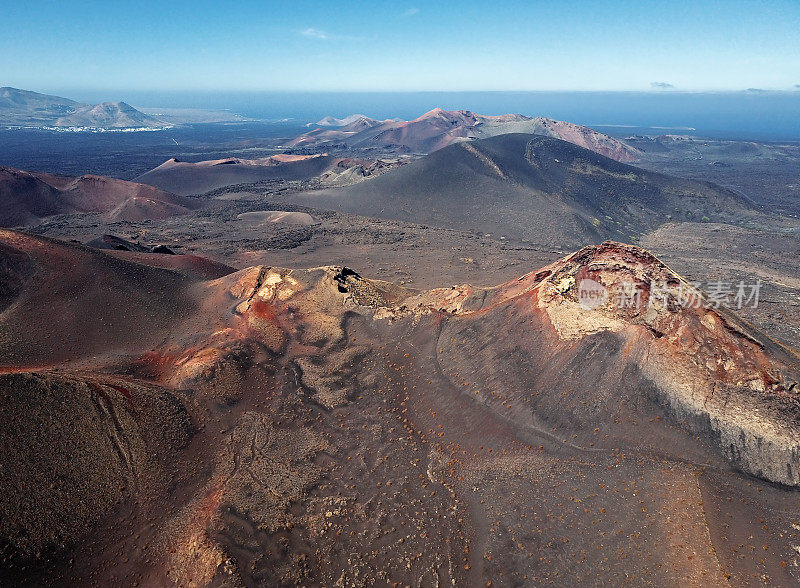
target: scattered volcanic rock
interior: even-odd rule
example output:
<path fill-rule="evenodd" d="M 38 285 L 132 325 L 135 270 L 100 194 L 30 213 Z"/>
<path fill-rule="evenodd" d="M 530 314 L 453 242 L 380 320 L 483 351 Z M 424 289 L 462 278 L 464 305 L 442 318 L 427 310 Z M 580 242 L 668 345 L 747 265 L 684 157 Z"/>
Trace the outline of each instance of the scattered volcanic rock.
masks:
<path fill-rule="evenodd" d="M 86 243 L 87 246 L 97 249 L 104 249 L 124 251 L 146 252 L 150 251 L 147 247 L 122 238 L 114 235 L 105 234 Z"/>
<path fill-rule="evenodd" d="M 171 468 L 192 435 L 192 426 L 183 404 L 169 391 L 146 384 L 102 378 L 29 372 L 0 374 L 0 414 L 5 424 L 0 430 L 0 442 L 4 448 L 0 460 L 0 510 L 14 515 L 0 517 L 0 536 L 12 555 L 22 559 L 31 559 L 59 549 L 87 534 L 98 520 L 128 497 L 153 500 L 166 491 Z"/>
<path fill-rule="evenodd" d="M 5 257 L 21 251 L 36 265 L 35 278 L 23 278 L 13 303 L 0 316 L 0 389 L 10 415 L 27 414 L 2 433 L 11 460 L 38 438 L 60 445 L 55 452 L 33 447 L 31 460 L 6 480 L 1 543 L 6 546 L 3 578 L 30 583 L 112 583 L 228 585 L 374 585 L 382 583 L 484 585 L 512 572 L 532 583 L 577 585 L 636 577 L 649 584 L 740 583 L 765 568 L 778 586 L 796 583 L 792 497 L 800 485 L 799 356 L 720 308 L 644 249 L 611 241 L 590 247 L 491 289 L 463 285 L 420 291 L 364 277 L 365 271 L 333 266 L 301 270 L 256 266 L 204 281 L 123 261 L 115 256 L 148 254 L 94 251 L 7 231 L 0 233 Z M 150 473 L 194 463 L 191 474 L 148 500 Z M 116 310 L 92 324 L 68 305 L 102 312 L 103 304 Z M 147 306 L 154 293 L 171 311 L 168 325 Z M 94 494 L 85 503 L 69 492 L 80 477 Z M 34 550 L 53 542 L 60 557 L 24 558 Z M 78 323 L 96 342 L 72 346 Z M 26 537 L 33 520 L 53 521 L 51 528 Z M 105 461 L 78 451 L 88 443 L 98 443 Z M 50 329 L 19 341 L 22 321 L 28 329 Z M 115 376 L 87 375 L 88 365 Z M 198 423 L 190 445 L 186 422 Z M 19 489 L 34 488 L 34 505 Z M 144 323 L 151 337 L 134 331 Z M 58 376 L 42 365 L 62 367 Z M 29 365 L 17 364 L 23 349 Z"/>
<path fill-rule="evenodd" d="M 623 142 L 583 126 L 541 117 L 534 118 L 516 114 L 494 116 L 480 115 L 465 110 L 449 111 L 437 108 L 415 119 L 408 121 L 387 121 L 379 122 L 371 119 L 357 118 L 345 124 L 326 124 L 293 140 L 289 146 L 317 146 L 329 144 L 342 144 L 352 148 L 378 147 L 399 149 L 419 153 L 429 153 L 458 141 L 486 138 L 509 133 L 522 133 L 542 135 L 562 139 L 621 162 L 632 162 L 638 159 L 637 151 Z"/>
<path fill-rule="evenodd" d="M 237 216 L 237 219 L 249 225 L 260 225 L 264 223 L 277 223 L 290 225 L 309 226 L 318 222 L 313 216 L 307 213 L 294 211 L 256 211 L 252 212 L 242 213 Z"/>
<path fill-rule="evenodd" d="M 609 238 L 629 240 L 670 220 L 738 222 L 753 212 L 753 206 L 745 197 L 712 184 L 674 178 L 623 164 L 562 140 L 535 135 L 510 134 L 469 142 L 456 143 L 363 183 L 336 190 L 324 190 L 292 195 L 292 202 L 316 207 L 458 229 L 469 228 L 546 245 L 571 248 Z"/>

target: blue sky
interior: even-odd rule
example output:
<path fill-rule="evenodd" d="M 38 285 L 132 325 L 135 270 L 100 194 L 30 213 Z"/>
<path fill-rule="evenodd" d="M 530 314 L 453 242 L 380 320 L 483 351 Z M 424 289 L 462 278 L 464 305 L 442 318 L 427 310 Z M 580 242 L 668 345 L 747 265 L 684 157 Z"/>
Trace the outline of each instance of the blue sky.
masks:
<path fill-rule="evenodd" d="M 658 2 L 643 0 L 549 2 L 394 2 L 222 1 L 50 2 L 34 1 L 4 3 L 0 41 L 0 84 L 42 91 L 121 90 L 259 91 L 263 90 L 386 91 L 450 90 L 665 90 L 652 84 L 670 84 L 677 90 L 793 89 L 800 81 L 800 8 L 799 0 Z"/>

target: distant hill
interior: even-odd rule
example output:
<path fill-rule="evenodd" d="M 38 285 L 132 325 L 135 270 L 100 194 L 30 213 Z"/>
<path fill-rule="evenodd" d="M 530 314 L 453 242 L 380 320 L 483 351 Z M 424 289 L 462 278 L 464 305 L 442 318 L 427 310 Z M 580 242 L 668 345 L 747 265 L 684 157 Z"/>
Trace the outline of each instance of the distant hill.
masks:
<path fill-rule="evenodd" d="M 7 87 L 1 87 L 0 92 L 0 112 L 37 112 L 46 115 L 64 115 L 83 105 L 70 99 Z"/>
<path fill-rule="evenodd" d="M 311 123 L 307 126 L 337 127 L 347 126 L 352 123 L 360 120 L 371 121 L 377 124 L 379 122 L 364 115 L 358 114 L 354 114 L 342 119 L 338 119 L 331 116 L 327 116 L 315 123 Z"/>
<path fill-rule="evenodd" d="M 34 224 L 43 218 L 59 214 L 90 212 L 104 213 L 110 221 L 127 221 L 154 220 L 187 213 L 198 206 L 198 202 L 145 185 L 106 177 L 89 175 L 78 177 L 59 176 L 0 167 L 0 227 L 10 227 Z"/>
<path fill-rule="evenodd" d="M 455 142 L 483 138 L 512 133 L 525 133 L 541 135 L 562 139 L 622 162 L 636 161 L 639 155 L 637 150 L 616 139 L 583 126 L 541 117 L 534 118 L 518 114 L 510 114 L 495 116 L 479 115 L 467 110 L 451 111 L 436 108 L 415 119 L 408 121 L 387 120 L 379 121 L 360 115 L 355 115 L 342 119 L 327 117 L 317 123 L 317 128 L 293 140 L 290 146 L 310 146 L 339 145 L 352 148 L 394 148 L 401 151 L 424 153 L 429 153 Z"/>
<path fill-rule="evenodd" d="M 563 140 L 528 134 L 510 134 L 480 140 L 453 144 L 405 166 L 389 171 L 377 178 L 352 186 L 293 195 L 293 203 L 457 229 L 472 229 L 549 245 L 566 247 L 614 238 L 628 241 L 670 220 L 733 222 L 752 212 L 751 202 L 734 192 L 712 184 L 670 177 L 623 164 Z"/>
<path fill-rule="evenodd" d="M 54 125 L 59 118 L 70 115 L 86 105 L 66 98 L 7 87 L 1 87 L 0 92 L 0 124 L 33 126 Z"/>
<path fill-rule="evenodd" d="M 323 185 L 332 186 L 350 185 L 381 174 L 404 163 L 406 159 L 386 160 L 371 160 L 335 157 L 327 154 L 307 155 L 277 154 L 266 158 L 250 159 L 229 158 L 192 163 L 171 159 L 138 177 L 134 181 L 151 185 L 170 192 L 185 195 L 200 194 L 233 185 L 275 180 L 302 181 L 316 179 Z"/>
<path fill-rule="evenodd" d="M 144 114 L 124 102 L 106 102 L 95 105 L 77 102 L 66 98 L 7 87 L 2 87 L 0 91 L 0 125 L 31 127 L 85 127 L 105 129 L 114 129 L 152 127 L 170 126 L 157 118 Z"/>
<path fill-rule="evenodd" d="M 276 156 L 253 160 L 230 158 L 192 163 L 181 161 L 173 158 L 136 178 L 135 181 L 182 195 L 199 194 L 231 185 L 279 179 L 290 180 L 303 180 L 315 177 L 335 166 L 338 159 L 327 155 L 301 156 Z"/>
<path fill-rule="evenodd" d="M 155 128 L 165 126 L 163 122 L 156 118 L 145 114 L 137 110 L 125 102 L 106 102 L 95 105 L 89 105 L 78 108 L 75 112 L 61 117 L 56 121 L 55 126 L 63 126 L 90 127 L 116 129 L 123 128 L 140 128 L 144 127 Z"/>

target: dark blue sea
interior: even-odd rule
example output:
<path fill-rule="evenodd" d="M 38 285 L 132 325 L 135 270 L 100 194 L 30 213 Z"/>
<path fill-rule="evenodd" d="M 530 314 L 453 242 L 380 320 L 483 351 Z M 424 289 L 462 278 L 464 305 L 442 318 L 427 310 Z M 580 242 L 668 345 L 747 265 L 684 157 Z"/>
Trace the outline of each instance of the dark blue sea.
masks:
<path fill-rule="evenodd" d="M 340 117 L 357 113 L 380 119 L 399 117 L 406 119 L 414 118 L 433 108 L 465 109 L 484 114 L 519 113 L 534 116 L 540 115 L 587 125 L 616 135 L 674 133 L 736 139 L 773 140 L 800 140 L 800 91 L 776 92 L 751 90 L 740 92 L 694 93 L 666 91 L 662 92 L 473 92 L 345 93 L 330 92 L 192 93 L 187 92 L 155 93 L 133 92 L 74 95 L 70 97 L 90 101 L 122 99 L 138 107 L 189 107 L 227 109 L 249 117 L 270 120 L 291 119 L 302 122 L 313 122 L 327 115 Z"/>

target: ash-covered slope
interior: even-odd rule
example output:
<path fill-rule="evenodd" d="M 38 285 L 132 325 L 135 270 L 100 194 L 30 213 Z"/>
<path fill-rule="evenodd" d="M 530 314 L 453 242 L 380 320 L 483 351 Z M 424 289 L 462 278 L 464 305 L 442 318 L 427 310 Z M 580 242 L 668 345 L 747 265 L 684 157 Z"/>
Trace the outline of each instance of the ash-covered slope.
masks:
<path fill-rule="evenodd" d="M 44 173 L 30 172 L 0 166 L 0 226 L 7 227 L 34 224 L 43 218 L 58 214 L 89 212 L 104 213 L 109 220 L 120 221 L 155 220 L 186 213 L 199 207 L 200 202 L 175 195 L 150 186 L 101 176 L 87 175 L 79 177 L 56 176 Z"/>
<path fill-rule="evenodd" d="M 20 226 L 37 222 L 42 218 L 65 212 L 69 209 L 62 200 L 60 190 L 42 180 L 34 174 L 10 168 L 0 168 L 0 226 Z"/>
<path fill-rule="evenodd" d="M 566 141 L 587 149 L 614 160 L 625 163 L 635 162 L 639 160 L 640 154 L 635 147 L 585 126 L 564 121 L 560 121 L 544 117 L 536 117 L 531 120 L 510 123 L 484 134 L 484 136 L 493 136 L 510 133 L 525 133 L 541 135 Z"/>
<path fill-rule="evenodd" d="M 161 189 L 183 195 L 200 194 L 230 185 L 249 183 L 271 180 L 306 180 L 317 176 L 334 167 L 339 160 L 331 156 L 324 155 L 306 156 L 285 156 L 279 155 L 257 160 L 247 160 L 231 158 L 193 163 L 180 161 L 174 158 L 136 178 L 136 182 L 151 185 Z"/>
<path fill-rule="evenodd" d="M 127 497 L 135 496 L 144 503 L 164 496 L 176 480 L 177 459 L 191 438 L 193 428 L 186 409 L 174 393 L 151 385 L 100 376 L 24 373 L 0 373 L 0 417 L 4 422 L 0 435 L 3 451 L 3 474 L 0 478 L 0 508 L 6 516 L 0 517 L 0 534 L 5 554 L 41 561 L 62 546 L 87 535 L 102 516 L 111 512 Z M 0 579 L 8 579 L 0 570 Z"/>
<path fill-rule="evenodd" d="M 329 190 L 296 195 L 293 201 L 307 205 L 373 216 L 461 229 L 469 228 L 550 245 L 572 247 L 609 238 L 628 240 L 672 220 L 734 222 L 753 212 L 748 200 L 730 190 L 707 183 L 674 178 L 623 164 L 559 139 L 521 134 L 510 134 L 472 142 L 451 145 L 419 160 L 364 183 L 338 190 Z"/>
<path fill-rule="evenodd" d="M 155 430 L 180 431 L 182 405 L 198 431 L 189 445 L 163 441 L 153 463 L 176 463 L 177 481 L 153 500 L 130 484 L 102 487 L 92 520 L 33 557 L 19 537 L 48 537 L 41 530 L 60 527 L 77 504 L 63 498 L 63 511 L 25 506 L 24 495 L 39 492 L 47 506 L 62 486 L 45 484 L 28 464 L 4 488 L 15 525 L 2 525 L 3 579 L 43 584 L 124 583 L 194 585 L 485 584 L 507 578 L 534 584 L 612 584 L 628 577 L 653 585 L 741 585 L 763 576 L 780 586 L 798 582 L 795 491 L 800 483 L 798 356 L 727 312 L 680 302 L 687 295 L 702 296 L 644 249 L 611 242 L 583 249 L 551 265 L 494 288 L 456 286 L 421 292 L 364 278 L 341 266 L 299 271 L 257 266 L 205 282 L 116 260 L 103 253 L 6 232 L 0 235 L 6 265 L 22 285 L 0 317 L 0 367 L 15 374 L 0 380 L 8 420 L 21 410 L 19 400 L 37 394 L 44 400 L 26 404 L 25 430 L 9 428 L 4 443 L 15 448 L 31 438 L 54 440 L 79 456 L 82 440 L 55 423 L 74 418 L 105 446 L 105 420 L 91 420 L 92 381 L 100 386 L 114 412 L 125 418 L 113 439 L 129 439 L 133 447 L 152 447 L 138 440 L 143 399 L 169 393 L 176 409 Z M 104 276 L 94 286 L 79 275 L 68 281 L 75 307 L 93 307 L 99 290 L 108 306 L 120 290 L 107 285 L 114 268 L 129 281 L 125 316 L 143 312 L 151 299 L 172 311 L 171 322 L 134 320 L 154 337 L 133 333 L 112 353 L 66 345 L 86 317 L 64 311 L 65 292 L 53 287 L 66 255 Z M 20 343 L 9 329 L 9 316 L 21 321 L 32 296 L 62 310 L 45 337 Z M 121 321 L 108 314 L 85 330 L 97 342 L 117 333 Z M 581 304 L 584 279 L 606 290 L 608 299 Z M 13 357 L 35 348 L 37 360 L 23 369 Z M 87 480 L 99 480 L 90 459 L 77 461 Z M 637 306 L 614 302 L 635 287 L 639 293 Z M 101 380 L 84 372 L 88 366 L 116 373 Z M 56 479 L 75 479 L 56 461 Z M 42 287 L 29 276 L 49 275 Z M 48 364 L 68 373 L 43 372 Z"/>
<path fill-rule="evenodd" d="M 404 158 L 384 160 L 377 160 L 335 157 L 327 155 L 309 155 L 278 154 L 265 158 L 252 160 L 232 158 L 191 163 L 172 159 L 138 177 L 134 180 L 182 195 L 201 194 L 233 185 L 274 180 L 295 181 L 318 180 L 321 185 L 351 185 L 385 172 L 406 162 Z"/>
<path fill-rule="evenodd" d="M 14 285 L 7 293 L 0 318 L 0 367 L 48 366 L 66 360 L 120 353 L 125 349 L 139 349 L 168 334 L 180 320 L 194 314 L 194 302 L 188 291 L 195 280 L 182 273 L 172 272 L 129 261 L 90 248 L 4 230 L 0 234 L 0 259 L 1 283 Z"/>
<path fill-rule="evenodd" d="M 342 145 L 352 148 L 379 148 L 421 153 L 429 153 L 455 142 L 477 139 L 512 133 L 527 133 L 559 138 L 622 162 L 629 162 L 638 160 L 637 150 L 616 139 L 581 125 L 540 117 L 535 118 L 517 114 L 496 115 L 480 115 L 467 110 L 449 111 L 437 108 L 411 121 L 394 120 L 378 121 L 364 117 L 350 117 L 340 120 L 329 117 L 319 122 L 319 127 L 293 140 L 289 145 L 298 146 Z"/>

